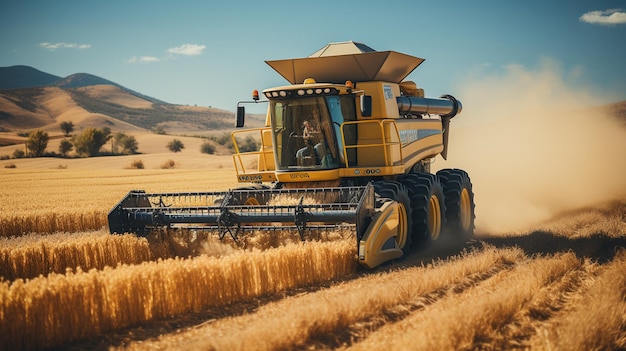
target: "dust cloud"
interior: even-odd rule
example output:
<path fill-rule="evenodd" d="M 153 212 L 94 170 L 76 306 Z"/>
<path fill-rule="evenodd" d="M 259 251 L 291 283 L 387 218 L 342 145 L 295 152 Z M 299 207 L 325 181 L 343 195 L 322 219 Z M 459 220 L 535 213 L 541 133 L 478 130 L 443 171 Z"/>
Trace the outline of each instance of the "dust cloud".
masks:
<path fill-rule="evenodd" d="M 461 85 L 457 98 L 463 102 L 463 112 L 452 120 L 448 161 L 438 160 L 433 166 L 434 170 L 455 167 L 467 170 L 474 185 L 477 233 L 502 234 L 523 230 L 562 211 L 595 204 L 626 195 L 626 128 L 608 115 L 599 107 L 607 103 L 595 97 L 595 92 L 588 88 L 569 83 L 558 65 L 550 61 L 544 61 L 534 70 L 518 66 L 507 66 L 503 74 L 474 77 Z"/>

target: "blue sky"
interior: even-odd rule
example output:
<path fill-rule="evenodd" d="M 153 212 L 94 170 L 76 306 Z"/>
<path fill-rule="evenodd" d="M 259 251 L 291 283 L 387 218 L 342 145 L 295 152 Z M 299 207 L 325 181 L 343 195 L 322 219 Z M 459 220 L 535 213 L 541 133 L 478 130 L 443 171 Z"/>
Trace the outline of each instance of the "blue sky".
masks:
<path fill-rule="evenodd" d="M 178 1 L 54 1 L 4 0 L 0 6 L 0 67 L 27 65 L 48 73 L 64 77 L 74 73 L 89 73 L 111 80 L 136 91 L 171 103 L 208 106 L 234 111 L 238 100 L 249 100 L 251 90 L 288 84 L 263 61 L 307 56 L 330 42 L 353 41 L 361 42 L 379 51 L 392 50 L 424 58 L 425 62 L 409 76 L 431 96 L 459 92 L 459 86 L 470 80 L 480 80 L 485 76 L 506 74 L 507 67 L 516 66 L 533 71 L 548 59 L 566 84 L 584 86 L 606 102 L 626 100 L 626 0 L 528 1 L 366 1 Z"/>

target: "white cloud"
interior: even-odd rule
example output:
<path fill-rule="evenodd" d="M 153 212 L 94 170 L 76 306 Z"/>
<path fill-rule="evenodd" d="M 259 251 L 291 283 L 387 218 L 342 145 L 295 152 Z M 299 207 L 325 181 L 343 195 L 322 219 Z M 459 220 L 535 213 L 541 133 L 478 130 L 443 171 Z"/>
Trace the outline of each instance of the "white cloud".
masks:
<path fill-rule="evenodd" d="M 142 56 L 140 57 L 134 56 L 127 61 L 130 63 L 144 63 L 159 62 L 160 60 L 159 58 L 151 56 Z"/>
<path fill-rule="evenodd" d="M 180 46 L 167 49 L 166 52 L 170 54 L 169 56 L 159 58 L 154 56 L 134 56 L 127 60 L 128 63 L 148 63 L 165 61 L 169 60 L 174 59 L 173 54 L 191 56 L 199 55 L 203 52 L 206 47 L 205 45 L 189 44 L 185 44 Z"/>
<path fill-rule="evenodd" d="M 626 24 L 626 13 L 621 9 L 610 9 L 603 11 L 591 11 L 584 14 L 580 17 L 580 21 L 592 24 L 609 25 L 622 24 Z"/>
<path fill-rule="evenodd" d="M 180 46 L 167 49 L 167 52 L 173 54 L 177 54 L 189 56 L 200 55 L 206 47 L 205 45 L 189 44 L 184 44 Z"/>
<path fill-rule="evenodd" d="M 59 49 L 65 49 L 63 48 L 72 49 L 87 49 L 91 47 L 91 45 L 89 44 L 85 44 L 67 43 L 63 42 L 53 43 L 44 42 L 39 44 L 39 46 L 45 49 L 52 51 Z"/>

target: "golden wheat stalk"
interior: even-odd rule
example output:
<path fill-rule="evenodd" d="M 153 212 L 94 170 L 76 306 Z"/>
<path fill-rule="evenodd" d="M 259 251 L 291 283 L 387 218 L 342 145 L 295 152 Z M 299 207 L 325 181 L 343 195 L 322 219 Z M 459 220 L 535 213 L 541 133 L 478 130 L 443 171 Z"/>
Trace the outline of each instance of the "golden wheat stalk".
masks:
<path fill-rule="evenodd" d="M 20 236 L 30 233 L 76 232 L 100 229 L 107 225 L 107 220 L 106 213 L 102 211 L 88 211 L 84 212 L 60 213 L 37 213 L 22 215 L 0 216 L 0 237 Z"/>
<path fill-rule="evenodd" d="M 80 268 L 85 271 L 95 268 L 100 270 L 107 266 L 114 267 L 121 263 L 134 264 L 152 259 L 151 251 L 146 239 L 137 237 L 133 235 L 111 235 L 102 230 L 98 232 L 68 233 L 61 233 L 46 235 L 37 235 L 33 234 L 15 238 L 0 238 L 0 276 L 9 281 L 19 278 L 31 278 L 52 273 L 64 273 L 68 269 Z"/>
<path fill-rule="evenodd" d="M 33 349 L 60 345 L 75 339 L 98 335 L 104 331 L 120 328 L 155 318 L 161 318 L 208 307 L 232 303 L 253 297 L 299 286 L 318 283 L 337 277 L 354 273 L 356 268 L 354 243 L 346 241 L 329 243 L 310 242 L 262 251 L 249 252 L 218 258 L 203 256 L 192 259 L 172 259 L 147 262 L 137 265 L 124 265 L 99 271 L 94 269 L 86 273 L 79 269 L 77 273 L 55 274 L 26 281 L 19 279 L 11 283 L 5 281 L 0 283 L 0 343 L 5 349 Z"/>

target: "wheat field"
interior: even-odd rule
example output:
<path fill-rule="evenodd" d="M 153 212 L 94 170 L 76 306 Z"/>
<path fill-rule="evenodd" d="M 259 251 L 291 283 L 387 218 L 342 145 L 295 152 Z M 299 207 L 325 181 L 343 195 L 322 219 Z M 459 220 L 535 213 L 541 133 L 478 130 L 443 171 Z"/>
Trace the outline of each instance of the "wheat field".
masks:
<path fill-rule="evenodd" d="M 626 198 L 564 213 L 517 232 L 493 234 L 484 233 L 464 242 L 446 238 L 403 259 L 367 272 L 357 266 L 355 236 L 341 234 L 303 243 L 257 232 L 253 246 L 243 251 L 210 236 L 181 240 L 169 236 L 165 241 L 126 235 L 109 235 L 106 229 L 106 214 L 130 189 L 144 189 L 148 192 L 222 190 L 235 186 L 233 174 L 220 170 L 133 170 L 94 172 L 78 170 L 53 170 L 49 172 L 1 170 L 6 190 L 0 193 L 0 350 L 83 349 L 180 349 L 235 350 L 360 349 L 472 350 L 477 349 L 595 350 L 626 349 Z"/>

